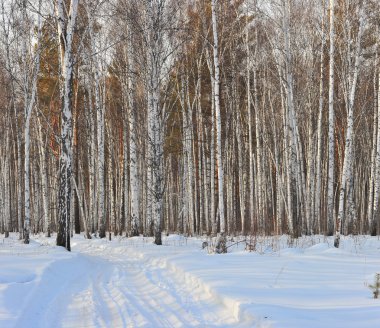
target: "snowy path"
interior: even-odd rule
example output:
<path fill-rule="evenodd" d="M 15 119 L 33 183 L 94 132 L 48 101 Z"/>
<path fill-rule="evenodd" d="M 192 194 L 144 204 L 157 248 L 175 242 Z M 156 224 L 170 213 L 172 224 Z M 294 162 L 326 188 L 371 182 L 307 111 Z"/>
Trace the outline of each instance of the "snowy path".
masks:
<path fill-rule="evenodd" d="M 70 327 L 74 328 L 85 327 L 207 327 L 232 327 L 243 326 L 237 322 L 231 311 L 211 295 L 201 295 L 194 292 L 191 287 L 185 284 L 181 285 L 160 265 L 121 253 L 122 249 L 106 248 L 88 243 L 79 243 L 78 247 L 73 247 L 73 253 L 51 263 L 45 267 L 39 279 L 31 284 L 32 291 L 28 296 L 21 309 L 21 313 L 14 313 L 18 320 L 12 321 L 1 321 L 2 317 L 0 309 L 0 327 Z"/>
<path fill-rule="evenodd" d="M 373 299 L 369 285 L 373 283 L 376 272 L 380 272 L 380 241 L 377 237 L 359 236 L 342 238 L 342 248 L 336 250 L 332 245 L 334 239 L 318 236 L 301 238 L 289 248 L 287 236 L 261 239 L 257 243 L 257 251 L 250 253 L 243 251 L 244 244 L 231 247 L 228 255 L 212 255 L 201 249 L 202 240 L 172 235 L 164 238 L 164 246 L 154 246 L 150 238 L 114 238 L 111 242 L 105 239 L 87 240 L 77 234 L 72 240 L 72 253 L 54 245 L 56 239 L 34 236 L 30 245 L 23 245 L 14 234 L 12 238 L 0 239 L 0 328 L 11 328 L 108 327 L 112 328 L 131 327 L 198 327 L 313 328 L 327 327 L 348 328 L 370 328 L 380 326 L 380 301 Z"/>
<path fill-rule="evenodd" d="M 178 286 L 169 273 L 140 259 L 124 257 L 120 258 L 120 254 L 103 253 L 99 257 L 99 251 L 89 249 L 84 251 L 86 255 L 82 255 L 91 265 L 92 273 L 84 278 L 84 283 L 80 284 L 86 287 L 78 292 L 74 288 L 74 293 L 70 296 L 71 304 L 60 315 L 57 321 L 62 323 L 62 327 L 184 327 L 199 326 L 197 327 L 228 326 L 228 323 L 236 325 L 234 318 L 221 304 L 217 304 L 211 297 L 201 300 L 185 286 Z"/>

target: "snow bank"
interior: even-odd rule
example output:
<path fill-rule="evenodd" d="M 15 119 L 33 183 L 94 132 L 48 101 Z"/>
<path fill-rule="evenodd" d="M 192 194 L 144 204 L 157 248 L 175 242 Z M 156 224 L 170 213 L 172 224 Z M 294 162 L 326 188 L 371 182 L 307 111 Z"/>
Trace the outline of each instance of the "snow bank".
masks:
<path fill-rule="evenodd" d="M 377 327 L 380 322 L 380 301 L 373 299 L 368 285 L 373 283 L 374 274 L 380 271 L 380 242 L 378 238 L 361 236 L 342 238 L 341 249 L 333 248 L 333 239 L 320 236 L 308 237 L 292 240 L 285 236 L 269 238 L 258 238 L 254 240 L 255 252 L 244 252 L 245 243 L 235 243 L 243 238 L 230 241 L 229 253 L 222 255 L 209 254 L 206 249 L 202 250 L 202 239 L 171 235 L 163 238 L 163 246 L 153 245 L 152 239 L 143 237 L 104 239 L 85 240 L 82 236 L 74 236 L 72 244 L 72 254 L 54 246 L 54 240 L 36 236 L 31 245 L 24 245 L 15 239 L 4 239 L 0 246 L 0 327 L 32 327 L 52 327 L 46 323 L 56 322 L 56 326 L 74 326 L 80 316 L 85 317 L 83 308 L 88 307 L 88 316 L 82 327 L 123 327 L 134 326 L 157 327 L 293 327 L 336 327 L 355 328 Z M 68 315 L 74 306 L 77 316 Z M 157 315 L 166 317 L 164 321 L 157 320 Z M 133 324 L 128 324 L 129 317 L 134 317 Z M 149 290 L 154 290 L 149 297 Z"/>

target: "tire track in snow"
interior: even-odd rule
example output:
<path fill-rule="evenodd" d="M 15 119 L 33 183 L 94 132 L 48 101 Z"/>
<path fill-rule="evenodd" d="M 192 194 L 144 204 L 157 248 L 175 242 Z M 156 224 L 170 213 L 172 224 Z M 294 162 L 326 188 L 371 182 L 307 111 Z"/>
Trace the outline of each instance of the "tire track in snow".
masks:
<path fill-rule="evenodd" d="M 71 305 L 60 313 L 58 321 L 61 327 L 116 327 L 228 327 L 235 327 L 240 326 L 234 317 L 231 309 L 227 309 L 209 295 L 194 294 L 191 287 L 185 284 L 179 285 L 175 278 L 171 276 L 170 271 L 146 260 L 133 258 L 115 253 L 110 249 L 100 249 L 96 247 L 79 245 L 79 253 L 92 264 L 91 272 L 86 279 L 83 289 L 71 295 L 71 300 L 67 300 Z"/>

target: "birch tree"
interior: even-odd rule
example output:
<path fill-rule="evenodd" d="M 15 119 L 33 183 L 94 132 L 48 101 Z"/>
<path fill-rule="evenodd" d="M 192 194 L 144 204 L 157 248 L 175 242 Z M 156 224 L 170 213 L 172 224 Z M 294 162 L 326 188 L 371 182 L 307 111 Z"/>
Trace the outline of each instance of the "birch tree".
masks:
<path fill-rule="evenodd" d="M 325 34 L 325 1 L 323 1 L 322 6 L 321 38 L 320 61 L 320 74 L 319 95 L 318 112 L 317 135 L 317 148 L 316 169 L 316 173 L 315 206 L 314 210 L 315 212 L 315 216 L 320 222 L 321 212 L 321 199 L 324 197 L 321 195 L 322 175 L 322 148 L 323 144 L 322 137 L 323 111 L 324 97 L 323 93 L 324 89 L 324 55 L 326 39 Z"/>
<path fill-rule="evenodd" d="M 251 72 L 251 61 L 250 54 L 249 33 L 249 29 L 247 25 L 246 29 L 246 33 L 245 37 L 247 57 L 247 68 L 246 66 L 247 84 L 246 88 L 247 90 L 247 102 L 248 124 L 248 140 L 249 162 L 249 207 L 251 219 L 251 233 L 253 232 L 254 222 L 253 224 L 254 201 L 254 164 L 253 141 L 253 129 L 251 103 L 251 77 L 250 79 Z M 245 234 L 245 227 L 246 225 L 245 220 L 242 220 L 242 233 Z M 246 18 L 248 21 L 248 9 L 249 7 L 247 3 L 247 9 Z"/>
<path fill-rule="evenodd" d="M 353 75 L 348 77 L 350 82 L 349 85 L 349 91 L 347 107 L 347 126 L 345 142 L 345 149 L 342 172 L 339 202 L 339 208 L 334 243 L 334 247 L 339 247 L 342 222 L 345 218 L 345 198 L 349 182 L 352 178 L 352 163 L 354 135 L 354 108 L 356 91 L 361 58 L 361 45 L 364 22 L 364 9 L 366 5 L 366 1 L 364 0 L 359 11 L 359 25 L 355 48 L 354 59 Z M 347 197 L 346 203 L 349 219 L 352 220 L 353 214 L 352 210 L 354 206 L 353 200 Z"/>
<path fill-rule="evenodd" d="M 329 83 L 328 116 L 329 120 L 328 127 L 328 182 L 327 205 L 327 227 L 326 231 L 328 235 L 332 235 L 334 227 L 334 187 L 335 153 L 334 149 L 335 141 L 334 133 L 335 127 L 334 98 L 334 70 L 335 40 L 335 32 L 334 25 L 335 9 L 334 0 L 330 0 L 329 5 L 330 22 L 329 27 L 329 40 L 330 44 L 329 53 Z"/>
<path fill-rule="evenodd" d="M 213 98 L 215 109 L 216 141 L 217 139 L 216 146 L 217 170 L 218 170 L 218 205 L 220 224 L 220 233 L 222 237 L 225 232 L 226 228 L 226 224 L 224 212 L 224 174 L 223 169 L 222 146 L 222 130 L 221 117 L 220 94 L 220 77 L 219 54 L 219 47 L 217 16 L 217 10 L 218 0 L 211 0 L 212 14 L 213 43 L 213 49 L 214 79 L 213 81 L 214 85 L 214 93 Z"/>
<path fill-rule="evenodd" d="M 72 164 L 72 103 L 73 89 L 74 67 L 74 35 L 77 15 L 78 13 L 78 0 L 71 0 L 68 6 L 65 0 L 57 0 L 56 5 L 57 33 L 58 32 L 60 51 L 61 85 L 61 133 L 60 138 L 61 148 L 59 162 L 59 185 L 58 210 L 57 245 L 65 247 L 69 251 L 71 250 L 70 243 L 70 214 L 71 192 Z"/>
<path fill-rule="evenodd" d="M 375 162 L 374 185 L 374 189 L 373 212 L 372 217 L 369 222 L 371 234 L 375 234 L 377 229 L 378 229 L 376 220 L 374 219 L 376 214 L 378 214 L 379 208 L 380 183 L 380 119 L 379 121 L 380 115 L 380 71 L 378 74 L 377 104 L 377 125 L 376 130 L 377 136 L 376 145 L 372 145 L 375 149 L 375 155 L 376 153 Z"/>
<path fill-rule="evenodd" d="M 378 140 L 378 127 L 379 123 L 378 108 L 378 102 L 375 96 L 374 98 L 373 115 L 372 147 L 371 158 L 371 165 L 369 195 L 367 214 L 368 218 L 369 230 L 372 235 L 375 229 L 373 222 L 374 215 L 373 211 L 374 207 L 375 181 L 376 181 L 376 164 Z M 378 54 L 379 40 L 379 36 L 377 36 L 376 49 L 375 67 L 373 81 L 373 85 L 374 95 L 378 92 L 377 88 L 378 68 L 379 59 Z M 377 35 L 379 32 L 377 28 Z"/>
<path fill-rule="evenodd" d="M 162 228 L 163 202 L 164 182 L 164 173 L 163 169 L 164 163 L 163 145 L 164 141 L 164 108 L 162 108 L 160 94 L 164 60 L 164 24 L 165 17 L 166 1 L 162 0 L 146 0 L 145 8 L 147 31 L 146 39 L 147 53 L 147 102 L 148 108 L 147 118 L 148 165 L 147 179 L 148 197 L 148 216 L 151 213 L 154 229 L 155 244 L 160 245 L 162 244 L 161 236 Z"/>
<path fill-rule="evenodd" d="M 51 237 L 51 226 L 50 205 L 48 191 L 48 175 L 46 165 L 47 165 L 46 146 L 46 142 L 44 142 L 42 135 L 42 123 L 40 117 L 38 117 L 37 131 L 38 135 L 38 139 L 39 147 L 38 145 L 39 152 L 40 164 L 41 188 L 43 207 L 43 213 L 44 231 L 47 237 Z"/>
<path fill-rule="evenodd" d="M 130 171 L 129 176 L 131 207 L 131 228 L 130 235 L 135 236 L 139 235 L 140 224 L 139 207 L 140 206 L 139 199 L 139 188 L 137 147 L 138 147 L 136 114 L 135 97 L 135 57 L 132 26 L 131 23 L 128 27 L 128 36 L 127 71 L 128 105 L 127 120 L 129 123 L 129 165 Z"/>
<path fill-rule="evenodd" d="M 25 213 L 24 226 L 24 243 L 29 245 L 30 231 L 30 162 L 30 126 L 32 111 L 35 105 L 38 75 L 40 63 L 40 57 L 41 21 L 41 17 L 38 15 L 37 49 L 35 55 L 31 52 L 30 48 L 33 46 L 27 43 L 32 41 L 30 35 L 30 30 L 31 28 L 28 24 L 29 18 L 27 14 L 27 0 L 22 1 L 22 16 L 24 23 L 22 37 L 22 57 L 23 65 L 22 69 L 23 75 L 22 79 L 23 83 L 24 101 L 24 124 L 25 128 L 24 137 L 24 188 L 24 209 Z M 29 64 L 32 64 L 32 72 L 31 77 L 29 74 Z M 39 8 L 41 8 L 41 1 L 39 1 Z"/>

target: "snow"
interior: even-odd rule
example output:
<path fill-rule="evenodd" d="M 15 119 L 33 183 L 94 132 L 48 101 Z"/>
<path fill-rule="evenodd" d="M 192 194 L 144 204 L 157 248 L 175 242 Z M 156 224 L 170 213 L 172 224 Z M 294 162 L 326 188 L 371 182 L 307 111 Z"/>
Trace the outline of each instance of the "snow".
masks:
<path fill-rule="evenodd" d="M 377 237 L 359 236 L 342 238 L 341 249 L 333 248 L 333 239 L 321 236 L 305 237 L 292 241 L 287 236 L 260 238 L 251 241 L 255 246 L 255 252 L 244 252 L 244 242 L 233 245 L 239 238 L 229 242 L 229 254 L 219 255 L 209 253 L 207 248 L 202 250 L 201 245 L 206 239 L 189 238 L 173 235 L 163 238 L 163 247 L 152 244 L 153 239 L 142 237 L 86 240 L 83 236 L 77 235 L 72 239 L 72 252 L 66 252 L 63 248 L 54 246 L 55 239 L 41 236 L 32 236 L 30 245 L 25 245 L 17 239 L 15 234 L 9 238 L 0 238 L 0 327 L 201 327 L 362 327 L 380 327 L 380 300 L 373 299 L 368 285 L 373 283 L 375 274 L 380 271 L 380 242 Z"/>

